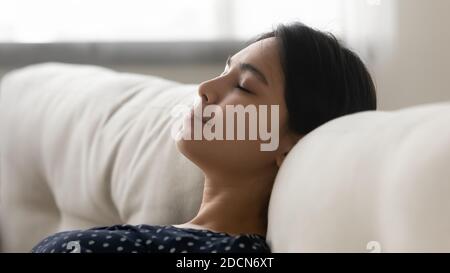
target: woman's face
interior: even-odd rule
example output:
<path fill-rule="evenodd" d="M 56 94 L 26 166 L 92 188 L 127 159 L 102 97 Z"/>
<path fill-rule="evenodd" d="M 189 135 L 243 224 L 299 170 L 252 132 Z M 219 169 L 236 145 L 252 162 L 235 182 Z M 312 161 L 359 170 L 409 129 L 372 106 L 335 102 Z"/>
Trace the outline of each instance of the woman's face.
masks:
<path fill-rule="evenodd" d="M 284 97 L 284 77 L 280 60 L 276 38 L 268 38 L 252 44 L 229 58 L 224 71 L 221 75 L 200 84 L 198 93 L 202 103 L 195 106 L 193 111 L 185 118 L 181 135 L 181 139 L 176 142 L 180 151 L 206 173 L 215 174 L 225 173 L 240 176 L 251 175 L 264 170 L 277 170 L 281 158 L 300 139 L 289 132 L 287 125 L 288 114 Z M 243 127 L 236 114 L 233 120 L 227 119 L 227 115 L 231 113 L 229 108 L 238 105 L 259 110 L 263 106 L 267 107 L 267 114 L 257 110 L 257 120 L 248 113 L 242 121 L 245 125 L 245 135 L 244 140 L 237 140 L 237 131 Z M 200 140 L 195 140 L 194 133 L 195 128 L 201 128 L 200 132 L 214 132 L 215 136 L 222 135 L 208 141 L 203 135 Z M 270 132 L 270 141 L 260 133 L 264 126 L 260 126 L 262 115 L 266 116 L 266 132 Z M 257 124 L 257 138 L 250 139 L 250 131 L 256 128 L 249 126 L 250 122 Z M 207 117 L 203 111 L 207 106 L 216 107 L 214 113 Z M 261 143 L 272 143 L 273 151 L 262 151 Z M 278 115 L 270 109 L 274 105 L 278 105 Z M 226 134 L 232 129 L 232 133 Z M 275 123 L 270 120 L 274 118 Z"/>

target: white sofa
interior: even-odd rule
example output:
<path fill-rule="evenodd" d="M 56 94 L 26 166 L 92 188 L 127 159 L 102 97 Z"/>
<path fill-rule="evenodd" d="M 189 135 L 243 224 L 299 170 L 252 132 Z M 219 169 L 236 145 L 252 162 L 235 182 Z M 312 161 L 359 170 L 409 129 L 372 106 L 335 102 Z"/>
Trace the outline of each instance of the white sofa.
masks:
<path fill-rule="evenodd" d="M 180 224 L 195 215 L 201 201 L 203 178 L 199 169 L 177 152 L 170 130 L 175 120 L 172 109 L 178 104 L 190 104 L 196 95 L 197 85 L 184 85 L 156 77 L 121 73 L 98 67 L 90 66 L 49 63 L 27 67 L 7 74 L 2 80 L 0 94 L 0 243 L 2 252 L 26 252 L 43 237 L 58 231 L 124 223 L 135 224 Z M 276 180 L 269 208 L 268 242 L 274 252 L 318 252 L 421 251 L 450 251 L 450 103 L 414 107 L 393 112 L 365 112 L 338 118 L 313 131 L 294 147 L 281 168 Z"/>

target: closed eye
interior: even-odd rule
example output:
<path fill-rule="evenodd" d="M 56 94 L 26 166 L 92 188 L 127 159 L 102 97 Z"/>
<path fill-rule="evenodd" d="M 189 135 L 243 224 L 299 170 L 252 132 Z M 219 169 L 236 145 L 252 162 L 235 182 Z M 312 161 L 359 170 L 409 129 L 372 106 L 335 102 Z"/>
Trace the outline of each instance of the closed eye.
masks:
<path fill-rule="evenodd" d="M 249 93 L 253 93 L 251 92 L 247 89 L 239 85 L 237 85 L 236 88 L 237 88 L 244 92 Z"/>

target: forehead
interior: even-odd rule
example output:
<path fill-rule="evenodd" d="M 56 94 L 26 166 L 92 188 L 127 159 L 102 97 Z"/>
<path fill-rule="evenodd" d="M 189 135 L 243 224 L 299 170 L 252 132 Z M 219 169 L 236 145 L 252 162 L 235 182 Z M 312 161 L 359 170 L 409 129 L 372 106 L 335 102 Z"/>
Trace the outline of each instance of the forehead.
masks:
<path fill-rule="evenodd" d="M 271 37 L 254 43 L 243 49 L 237 53 L 233 57 L 233 62 L 243 62 L 251 64 L 258 68 L 266 77 L 269 83 L 269 86 L 273 88 L 282 88 L 283 84 L 283 75 L 278 49 L 278 42 L 275 38 Z"/>

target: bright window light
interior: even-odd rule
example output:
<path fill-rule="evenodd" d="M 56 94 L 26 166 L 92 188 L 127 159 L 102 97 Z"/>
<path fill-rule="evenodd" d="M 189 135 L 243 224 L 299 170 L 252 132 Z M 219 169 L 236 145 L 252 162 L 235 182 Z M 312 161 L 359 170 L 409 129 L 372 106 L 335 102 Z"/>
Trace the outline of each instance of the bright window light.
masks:
<path fill-rule="evenodd" d="M 340 0 L 197 0 L 193 1 L 183 0 L 21 0 L 0 0 L 0 42 L 30 42 L 34 43 L 49 42 L 109 42 L 132 41 L 203 41 L 226 40 L 245 40 L 263 31 L 269 30 L 278 23 L 299 20 L 309 25 L 340 34 L 342 30 Z"/>

